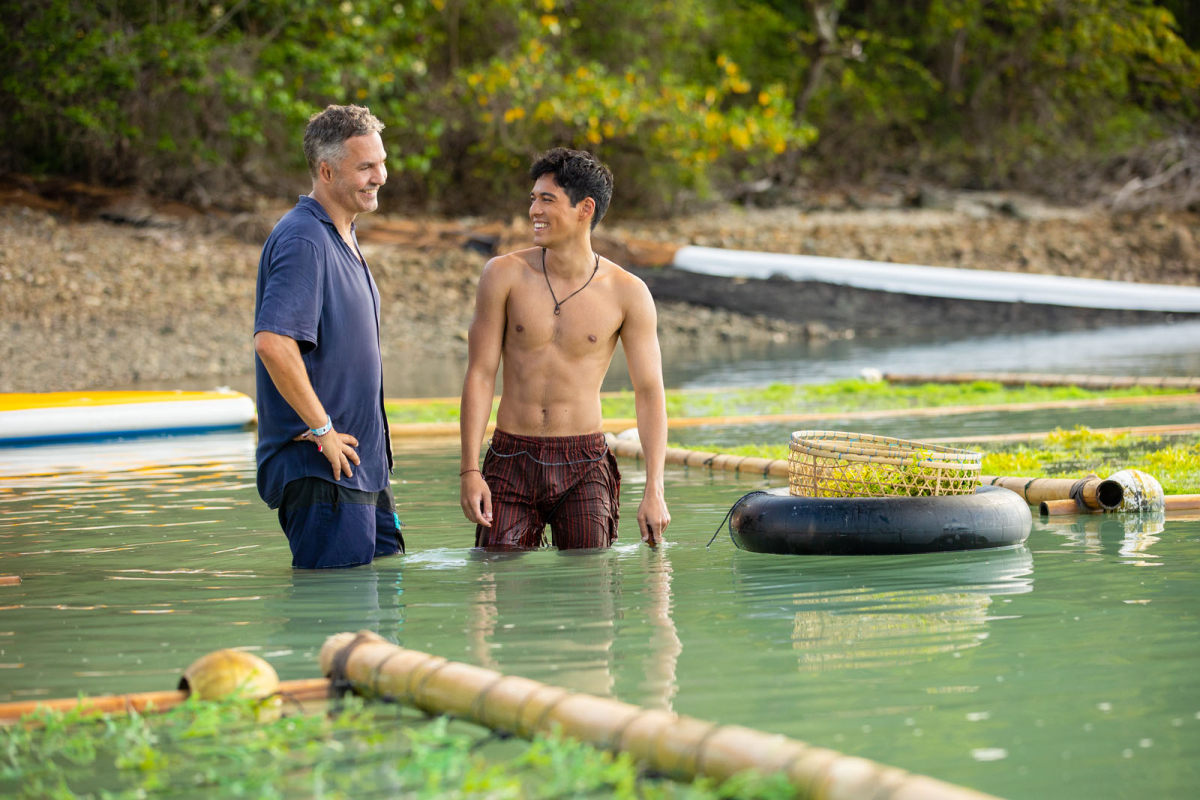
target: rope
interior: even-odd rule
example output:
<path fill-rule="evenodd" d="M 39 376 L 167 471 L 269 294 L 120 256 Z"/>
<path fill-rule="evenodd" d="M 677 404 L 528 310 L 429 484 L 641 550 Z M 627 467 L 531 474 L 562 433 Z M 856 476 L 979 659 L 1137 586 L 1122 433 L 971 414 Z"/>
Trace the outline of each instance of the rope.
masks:
<path fill-rule="evenodd" d="M 331 693 L 333 697 L 339 698 L 353 691 L 353 684 L 346 674 L 346 670 L 349 658 L 355 648 L 370 639 L 360 631 L 349 643 L 336 653 L 331 663 L 328 677 L 331 682 Z"/>
<path fill-rule="evenodd" d="M 706 546 L 706 550 L 711 546 L 719 534 L 721 529 L 728 521 L 730 524 L 729 530 L 732 539 L 731 517 L 741 503 L 750 497 L 769 493 L 761 490 L 756 490 L 745 495 L 735 502 L 715 531 L 712 537 Z"/>

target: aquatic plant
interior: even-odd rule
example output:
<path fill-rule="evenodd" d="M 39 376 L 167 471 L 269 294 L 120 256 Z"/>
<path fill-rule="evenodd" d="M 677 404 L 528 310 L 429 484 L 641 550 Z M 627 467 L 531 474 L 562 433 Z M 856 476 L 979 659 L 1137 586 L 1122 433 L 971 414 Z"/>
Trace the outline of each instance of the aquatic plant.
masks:
<path fill-rule="evenodd" d="M 1093 390 L 1076 387 L 1004 386 L 998 383 L 982 381 L 964 384 L 937 384 L 909 385 L 851 379 L 822 384 L 774 384 L 764 387 L 699 390 L 668 390 L 665 400 L 668 417 L 707 417 L 876 410 L 965 405 L 988 405 L 1170 394 L 1179 390 L 1145 387 Z M 456 399 L 432 399 L 424 402 L 387 403 L 385 409 L 392 424 L 411 423 L 458 422 L 460 402 Z M 601 400 L 602 415 L 608 419 L 636 417 L 633 392 L 626 391 L 607 394 Z"/>
<path fill-rule="evenodd" d="M 1107 434 L 1079 426 L 1072 429 L 1057 429 L 1043 440 L 1026 443 L 1013 442 L 969 444 L 984 453 L 982 474 L 1077 478 L 1093 473 L 1103 477 L 1126 468 L 1138 469 L 1157 478 L 1167 494 L 1185 494 L 1200 493 L 1200 436 L 1194 434 L 1170 436 L 1166 435 L 1138 436 L 1126 433 Z M 690 445 L 690 449 L 727 453 L 733 455 L 787 460 L 789 453 L 787 442 L 778 444 L 748 444 L 733 448 L 703 443 Z"/>
<path fill-rule="evenodd" d="M 705 800 L 735 796 L 768 800 L 793 796 L 794 788 L 784 778 L 742 775 L 719 786 L 703 780 L 689 785 L 644 776 L 628 756 L 612 754 L 569 739 L 543 736 L 530 743 L 502 739 L 485 729 L 445 717 L 429 717 L 396 704 L 367 702 L 352 696 L 333 707 L 297 711 L 278 720 L 257 721 L 252 701 L 203 702 L 193 698 L 164 714 L 115 716 L 78 712 L 39 712 L 10 727 L 0 727 L 0 795 L 19 798 L 112 798 L 189 795 L 272 797 L 295 795 L 331 797 L 496 798 L 606 797 Z"/>

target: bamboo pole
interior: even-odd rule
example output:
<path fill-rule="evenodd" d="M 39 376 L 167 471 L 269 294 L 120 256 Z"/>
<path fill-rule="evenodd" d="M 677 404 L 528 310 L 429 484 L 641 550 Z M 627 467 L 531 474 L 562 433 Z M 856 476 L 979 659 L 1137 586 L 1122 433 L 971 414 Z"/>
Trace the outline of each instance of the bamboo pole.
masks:
<path fill-rule="evenodd" d="M 124 714 L 134 711 L 140 713 L 166 711 L 179 705 L 187 699 L 189 692 L 182 690 L 156 691 L 77 698 L 66 698 L 43 700 L 19 701 L 0 704 L 0 724 L 11 724 L 40 709 L 63 712 L 78 710 L 97 713 Z M 288 681 L 279 683 L 278 694 L 286 700 L 309 701 L 330 697 L 330 683 L 326 678 Z"/>
<path fill-rule="evenodd" d="M 1200 377 L 1116 376 L 1069 374 L 965 372 L 961 373 L 884 373 L 884 379 L 892 383 L 916 384 L 925 383 L 969 383 L 979 381 L 993 382 L 1008 386 L 1036 385 L 1041 386 L 1075 386 L 1092 389 L 1113 389 L 1139 387 L 1188 389 L 1200 392 Z"/>
<path fill-rule="evenodd" d="M 691 467 L 707 467 L 714 470 L 720 470 L 764 476 L 788 477 L 788 461 L 784 459 L 770 459 L 690 450 L 679 448 L 667 448 L 664 461 L 668 464 Z M 623 458 L 644 459 L 644 452 L 639 442 L 609 437 L 609 448 L 616 457 Z"/>
<path fill-rule="evenodd" d="M 1048 500 L 1042 501 L 1039 505 L 1039 511 L 1042 516 L 1065 516 L 1070 515 L 1099 513 L 1099 511 L 1087 508 L 1080 508 L 1078 504 L 1072 499 L 1065 499 L 1061 500 Z"/>
<path fill-rule="evenodd" d="M 13 586 L 20 585 L 22 581 L 19 575 L 4 575 L 0 577 L 0 586 Z"/>
<path fill-rule="evenodd" d="M 980 476 L 981 484 L 999 486 L 1017 492 L 1029 505 L 1040 506 L 1044 501 L 1072 500 L 1072 490 L 1079 484 L 1079 498 L 1083 508 L 1094 510 L 1110 510 L 1119 506 L 1124 495 L 1124 488 L 1115 481 L 1101 479 L 1093 475 L 1082 480 L 1066 479 L 990 476 Z"/>
<path fill-rule="evenodd" d="M 1164 498 L 1166 511 L 1200 509 L 1200 494 L 1191 494 L 1187 495 L 1168 495 Z"/>
<path fill-rule="evenodd" d="M 1200 422 L 1162 425 L 1106 428 L 1091 428 L 1092 433 L 1108 436 L 1122 434 L 1139 436 L 1183 434 L 1191 434 L 1200 432 Z M 922 440 L 931 443 L 949 444 L 960 443 L 1030 441 L 1044 439 L 1051 435 L 1052 431 L 1000 434 L 986 434 L 982 435 L 927 438 Z"/>
<path fill-rule="evenodd" d="M 525 737 L 557 731 L 597 747 L 627 753 L 658 773 L 681 779 L 705 776 L 720 782 L 748 769 L 765 773 L 784 772 L 796 787 L 798 796 L 822 800 L 985 800 L 989 795 L 784 737 L 737 726 L 723 726 L 661 710 L 649 710 L 608 698 L 592 696 L 398 647 L 367 630 L 357 634 L 343 633 L 328 637 L 318 656 L 321 669 L 328 676 L 338 664 L 340 673 L 360 692 L 391 697 L 429 713 L 448 714 L 492 728 Z"/>
<path fill-rule="evenodd" d="M 1074 500 L 1067 499 L 1063 500 L 1050 500 L 1042 501 L 1039 506 L 1040 514 L 1044 516 L 1060 516 L 1080 514 L 1098 513 L 1102 509 L 1080 508 Z M 1171 511 L 1200 509 L 1200 494 L 1192 494 L 1190 495 L 1167 495 L 1164 499 L 1164 511 Z"/>

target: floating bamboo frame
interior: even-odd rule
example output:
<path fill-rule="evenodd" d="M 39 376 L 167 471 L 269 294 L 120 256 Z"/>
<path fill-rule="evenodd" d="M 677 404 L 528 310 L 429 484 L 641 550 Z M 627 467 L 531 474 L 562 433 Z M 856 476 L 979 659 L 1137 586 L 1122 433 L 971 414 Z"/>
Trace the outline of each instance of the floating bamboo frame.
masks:
<path fill-rule="evenodd" d="M 357 634 L 343 633 L 328 637 L 318 656 L 321 669 L 327 675 L 338 662 L 342 675 L 361 693 L 386 696 L 433 714 L 449 714 L 487 727 L 524 737 L 557 732 L 600 748 L 627 753 L 637 761 L 662 774 L 685 781 L 701 776 L 723 781 L 744 770 L 787 774 L 802 799 L 827 800 L 983 800 L 989 795 L 784 737 L 737 726 L 723 726 L 662 710 L 649 710 L 608 698 L 592 696 L 398 647 L 367 630 Z"/>
<path fill-rule="evenodd" d="M 1061 516 L 1081 514 L 1101 513 L 1102 509 L 1086 507 L 1081 509 L 1076 501 L 1072 499 L 1063 499 L 1059 500 L 1044 500 L 1038 505 L 1041 516 Z M 1168 495 L 1164 497 L 1164 508 L 1165 512 L 1193 510 L 1200 509 L 1200 494 L 1192 494 L 1188 495 Z"/>
<path fill-rule="evenodd" d="M 1123 487 L 1117 481 L 1103 480 L 1093 475 L 1083 479 L 1035 478 L 1008 476 L 981 476 L 982 484 L 1002 487 L 1018 493 L 1030 506 L 1040 506 L 1043 502 L 1067 500 L 1080 503 L 1082 509 L 1099 511 L 1115 509 L 1121 503 L 1124 493 Z M 1078 502 L 1072 495 L 1072 490 L 1078 485 Z"/>
<path fill-rule="evenodd" d="M 988 372 L 965 372 L 961 373 L 930 373 L 926 374 L 884 373 L 883 378 L 889 382 L 910 384 L 931 383 L 971 383 L 979 381 L 993 382 L 1008 386 L 1018 386 L 1031 385 L 1047 387 L 1058 386 L 1075 386 L 1091 389 L 1114 389 L 1138 387 L 1157 388 L 1173 388 L 1200 391 L 1200 377 L 1111 376 L 1103 375 Z"/>
<path fill-rule="evenodd" d="M 13 724 L 23 717 L 41 710 L 64 712 L 75 711 L 114 714 L 161 712 L 174 708 L 187 700 L 190 692 L 184 690 L 156 691 L 90 697 L 19 701 L 0 704 L 0 724 Z M 286 700 L 313 701 L 330 697 L 330 681 L 322 678 L 280 682 L 277 694 Z"/>
<path fill-rule="evenodd" d="M 982 456 L 979 452 L 883 436 L 837 431 L 804 430 L 793 432 L 790 443 L 789 470 L 790 493 L 795 496 L 840 497 L 936 496 L 970 494 L 978 486 Z"/>

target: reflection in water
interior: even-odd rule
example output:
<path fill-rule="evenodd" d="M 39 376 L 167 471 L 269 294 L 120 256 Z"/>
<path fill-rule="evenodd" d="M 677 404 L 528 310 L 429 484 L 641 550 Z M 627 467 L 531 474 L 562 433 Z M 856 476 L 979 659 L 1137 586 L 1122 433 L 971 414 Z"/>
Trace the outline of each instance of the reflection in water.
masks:
<path fill-rule="evenodd" d="M 574 561 L 567 570 L 533 562 L 530 552 L 488 552 L 473 549 L 472 556 L 488 565 L 477 577 L 475 590 L 470 600 L 466 635 L 474 662 L 496 671 L 522 672 L 513 665 L 540 661 L 554 673 L 554 684 L 605 697 L 615 695 L 617 657 L 614 653 L 619 623 L 626 612 L 620 593 L 630 587 L 622 580 L 621 555 L 618 551 L 556 551 L 556 558 Z M 683 649 L 672 618 L 671 563 L 663 547 L 654 552 L 635 545 L 644 573 L 645 611 L 649 625 L 648 652 L 643 665 L 644 679 L 639 686 L 640 703 L 649 707 L 670 709 L 677 690 L 676 664 Z M 550 628 L 550 637 L 531 637 L 529 627 Z"/>
<path fill-rule="evenodd" d="M 790 643 L 802 672 L 817 672 L 829 669 L 907 665 L 928 659 L 936 654 L 974 647 L 988 636 L 983 631 L 994 596 L 1032 592 L 1032 555 L 1025 546 L 985 552 L 908 556 L 792 558 L 739 552 L 735 562 L 738 595 L 753 616 L 779 618 L 781 624 L 790 624 Z"/>
<path fill-rule="evenodd" d="M 1159 541 L 1166 524 L 1165 513 L 1110 513 L 1057 518 L 1042 522 L 1045 530 L 1063 538 L 1065 546 L 1077 547 L 1087 553 L 1095 555 L 1118 555 L 1128 559 L 1119 562 L 1136 566 L 1158 566 L 1162 564 L 1157 555 L 1150 552 L 1150 548 Z"/>
<path fill-rule="evenodd" d="M 344 570 L 290 570 L 286 591 L 267 599 L 268 617 L 282 621 L 279 633 L 272 633 L 272 643 L 291 646 L 298 642 L 312 643 L 317 649 L 330 634 L 368 629 L 395 643 L 400 643 L 405 610 L 399 559 L 386 558 L 365 566 Z"/>

